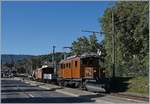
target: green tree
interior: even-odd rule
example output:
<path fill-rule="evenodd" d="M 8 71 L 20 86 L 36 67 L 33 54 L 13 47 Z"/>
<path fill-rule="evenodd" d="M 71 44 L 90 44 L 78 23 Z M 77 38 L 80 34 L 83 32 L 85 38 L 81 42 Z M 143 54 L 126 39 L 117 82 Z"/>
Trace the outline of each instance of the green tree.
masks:
<path fill-rule="evenodd" d="M 75 54 L 79 55 L 85 52 L 88 52 L 89 50 L 89 42 L 87 37 L 83 36 L 84 37 L 79 37 L 77 40 L 72 43 L 72 53 Z"/>
<path fill-rule="evenodd" d="M 104 31 L 105 35 L 104 45 L 106 50 L 107 55 L 106 55 L 105 59 L 107 64 L 106 67 L 110 72 L 112 69 L 112 33 L 113 35 L 112 28 L 112 11 L 114 15 L 115 39 L 115 43 L 116 42 L 115 46 L 116 56 L 116 74 L 120 76 L 132 74 L 133 75 L 139 75 L 142 73 L 144 76 L 147 72 L 148 58 L 148 52 L 149 42 L 148 44 L 149 37 L 148 16 L 144 14 L 148 12 L 148 10 L 149 6 L 147 1 L 142 1 L 144 2 L 138 1 L 130 1 L 126 2 L 122 1 L 118 2 L 111 8 L 106 9 L 102 18 L 101 17 L 102 30 Z"/>
<path fill-rule="evenodd" d="M 101 48 L 100 47 L 100 42 L 99 44 L 96 36 L 96 34 L 92 34 L 94 35 L 91 35 L 88 37 L 83 36 L 78 38 L 77 40 L 72 43 L 72 53 L 74 54 L 81 55 L 82 53 L 89 52 L 97 52 L 97 49 Z"/>

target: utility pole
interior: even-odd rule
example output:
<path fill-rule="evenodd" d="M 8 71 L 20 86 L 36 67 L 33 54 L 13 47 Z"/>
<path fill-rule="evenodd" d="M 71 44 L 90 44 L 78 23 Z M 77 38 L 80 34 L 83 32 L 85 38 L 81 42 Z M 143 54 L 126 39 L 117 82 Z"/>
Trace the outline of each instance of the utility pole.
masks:
<path fill-rule="evenodd" d="M 113 68 L 112 77 L 114 78 L 115 77 L 116 63 L 116 45 L 115 47 L 116 42 L 114 41 L 116 41 L 115 34 L 115 25 L 117 25 L 117 24 L 125 22 L 127 19 L 128 18 L 125 18 L 119 21 L 114 22 L 114 17 L 113 8 L 111 9 L 112 17 L 112 42 L 113 48 L 112 53 L 113 57 L 112 55 Z M 140 15 L 144 15 L 148 16 L 148 13 L 150 12 L 146 12 L 142 14 L 141 13 Z M 135 15 L 133 16 L 140 16 L 138 15 L 140 14 L 137 14 Z"/>
<path fill-rule="evenodd" d="M 10 55 L 11 59 L 11 64 L 10 62 L 11 69 L 9 70 L 9 74 L 11 74 L 13 70 L 15 63 L 12 55 Z"/>
<path fill-rule="evenodd" d="M 53 46 L 53 51 L 52 60 L 54 71 L 55 75 L 56 73 L 56 65 L 55 54 L 55 50 L 56 46 Z"/>
<path fill-rule="evenodd" d="M 112 56 L 113 54 L 112 59 L 113 67 L 112 65 L 113 69 L 112 76 L 114 79 L 115 75 L 115 32 L 114 19 L 113 8 L 112 11 L 112 43 L 113 47 L 112 54 L 113 52 Z"/>

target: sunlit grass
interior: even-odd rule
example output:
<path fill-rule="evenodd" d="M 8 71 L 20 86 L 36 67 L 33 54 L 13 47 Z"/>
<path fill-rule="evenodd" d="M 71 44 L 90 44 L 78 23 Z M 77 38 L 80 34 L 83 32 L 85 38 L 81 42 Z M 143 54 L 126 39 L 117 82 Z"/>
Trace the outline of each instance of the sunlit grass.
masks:
<path fill-rule="evenodd" d="M 149 80 L 148 82 L 149 78 L 148 76 L 140 76 L 138 77 L 133 78 L 128 81 L 129 85 L 128 86 L 127 92 L 131 92 L 138 93 L 145 95 L 148 95 L 149 91 L 149 86 L 148 88 Z"/>

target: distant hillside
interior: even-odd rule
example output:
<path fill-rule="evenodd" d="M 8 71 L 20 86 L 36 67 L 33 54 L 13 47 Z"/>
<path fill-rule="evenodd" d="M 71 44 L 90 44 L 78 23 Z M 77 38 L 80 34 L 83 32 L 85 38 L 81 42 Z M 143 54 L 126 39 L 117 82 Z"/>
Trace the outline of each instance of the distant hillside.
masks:
<path fill-rule="evenodd" d="M 6 54 L 2 54 L 1 57 L 1 63 L 4 64 L 7 62 L 7 63 L 11 63 L 13 59 L 14 62 L 17 62 L 19 60 L 25 59 L 33 57 L 33 55 L 16 55 Z"/>
<path fill-rule="evenodd" d="M 51 52 L 50 54 L 40 55 L 35 55 L 37 56 L 33 55 L 18 55 L 12 54 L 14 55 L 10 54 L 2 54 L 1 57 L 1 63 L 4 64 L 7 62 L 7 63 L 11 63 L 12 61 L 12 59 L 15 63 L 19 60 L 27 59 L 30 58 L 35 57 L 33 58 L 37 60 L 40 61 L 38 60 L 43 61 L 50 61 L 51 63 L 52 59 L 52 55 L 53 55 Z M 64 53 L 62 52 L 56 52 L 55 55 L 55 60 L 58 62 L 64 58 Z M 66 53 L 66 56 L 69 56 L 70 54 L 71 53 Z"/>

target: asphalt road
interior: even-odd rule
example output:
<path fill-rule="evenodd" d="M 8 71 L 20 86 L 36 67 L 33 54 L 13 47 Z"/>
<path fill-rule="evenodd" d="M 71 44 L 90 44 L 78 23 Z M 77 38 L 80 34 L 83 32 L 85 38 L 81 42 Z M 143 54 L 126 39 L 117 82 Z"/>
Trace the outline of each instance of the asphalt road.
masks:
<path fill-rule="evenodd" d="M 70 96 L 60 93 L 56 92 L 54 88 L 54 90 L 46 90 L 41 88 L 37 86 L 30 85 L 22 82 L 18 80 L 8 79 L 2 79 L 1 82 L 1 102 L 4 103 L 79 103 L 84 102 L 82 103 L 95 102 L 89 99 L 84 97 L 85 98 L 75 97 Z"/>
<path fill-rule="evenodd" d="M 33 85 L 25 83 L 19 80 L 6 78 L 5 79 L 1 79 L 1 103 L 70 103 L 86 103 L 94 104 L 92 103 L 103 104 L 138 104 L 136 103 L 143 104 L 148 104 L 148 102 L 134 100 L 121 98 L 109 95 L 102 95 L 100 94 L 99 96 L 91 95 L 85 95 L 77 97 L 76 96 L 72 96 L 66 93 L 64 93 L 64 94 L 57 91 L 57 92 L 55 91 L 60 89 L 52 88 L 51 90 L 47 90 L 38 86 L 39 85 Z"/>

